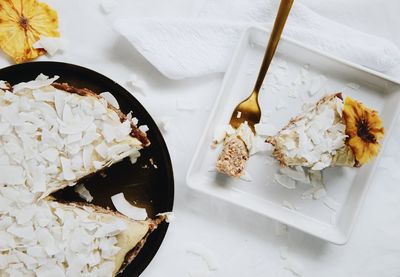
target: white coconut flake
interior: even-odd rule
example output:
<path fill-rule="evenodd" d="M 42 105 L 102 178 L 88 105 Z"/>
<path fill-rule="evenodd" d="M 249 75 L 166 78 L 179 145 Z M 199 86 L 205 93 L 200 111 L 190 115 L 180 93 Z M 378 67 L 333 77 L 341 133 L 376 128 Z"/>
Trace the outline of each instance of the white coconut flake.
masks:
<path fill-rule="evenodd" d="M 356 83 L 352 82 L 348 83 L 347 82 L 346 86 L 354 90 L 358 90 L 360 87 L 360 85 Z"/>
<path fill-rule="evenodd" d="M 284 269 L 288 270 L 289 271 L 296 276 L 301 276 L 303 272 L 303 266 L 299 263 L 295 261 L 291 260 L 287 260 L 286 265 L 285 263 Z"/>
<path fill-rule="evenodd" d="M 90 193 L 90 191 L 83 185 L 85 184 L 79 184 L 74 187 L 74 190 L 81 198 L 90 203 L 91 202 L 93 201 L 93 197 Z"/>
<path fill-rule="evenodd" d="M 336 212 L 332 212 L 334 213 L 331 213 L 330 218 L 330 222 L 332 225 L 336 225 L 336 220 L 337 222 L 336 216 Z"/>
<path fill-rule="evenodd" d="M 101 143 L 95 147 L 96 152 L 103 158 L 106 159 L 108 157 L 109 153 L 109 148 L 108 148 L 106 143 L 104 142 Z"/>
<path fill-rule="evenodd" d="M 65 49 L 68 43 L 65 39 L 56 37 L 51 37 L 41 36 L 40 39 L 33 44 L 33 48 L 38 49 L 44 49 L 50 56 L 54 56 L 56 53 Z"/>
<path fill-rule="evenodd" d="M 244 170 L 243 175 L 242 174 L 239 178 L 244 181 L 247 182 L 252 182 L 253 180 L 250 174 L 247 170 Z"/>
<path fill-rule="evenodd" d="M 63 176 L 65 179 L 66 180 L 74 180 L 76 177 L 75 173 L 72 170 L 71 166 L 71 162 L 70 160 L 63 157 L 60 158 L 60 159 L 62 167 L 63 172 Z"/>
<path fill-rule="evenodd" d="M 248 150 L 251 151 L 254 141 L 255 136 L 253 132 L 247 122 L 243 122 L 236 131 L 236 136 L 240 138 L 245 144 Z"/>
<path fill-rule="evenodd" d="M 275 174 L 274 177 L 274 181 L 286 188 L 289 189 L 295 189 L 296 187 L 296 181 L 289 177 L 285 175 L 281 174 Z"/>
<path fill-rule="evenodd" d="M 288 258 L 288 246 L 282 246 L 278 249 L 280 250 L 280 258 L 283 260 L 287 260 Z"/>
<path fill-rule="evenodd" d="M 286 103 L 281 97 L 277 97 L 277 101 L 275 105 L 275 109 L 278 111 L 284 109 L 288 108 L 287 107 L 287 104 Z"/>
<path fill-rule="evenodd" d="M 104 98 L 107 102 L 107 103 L 111 105 L 117 109 L 121 108 L 120 107 L 119 104 L 117 100 L 110 92 L 106 91 L 107 92 L 100 93 L 100 96 Z"/>
<path fill-rule="evenodd" d="M 287 235 L 288 233 L 288 227 L 287 225 L 280 222 L 275 222 L 275 235 L 280 236 Z"/>
<path fill-rule="evenodd" d="M 132 88 L 134 93 L 140 93 L 141 95 L 146 96 L 146 87 L 147 87 L 146 83 L 135 74 L 131 74 L 129 77 L 127 82 L 128 86 Z"/>
<path fill-rule="evenodd" d="M 155 216 L 159 217 L 157 216 L 163 216 L 165 217 L 165 221 L 168 223 L 170 223 L 176 220 L 175 213 L 173 212 L 163 212 L 165 213 L 160 213 Z"/>
<path fill-rule="evenodd" d="M 313 192 L 313 197 L 316 201 L 317 200 L 327 195 L 326 189 L 323 187 L 321 187 L 319 188 Z"/>
<path fill-rule="evenodd" d="M 117 210 L 119 212 L 132 219 L 137 220 L 146 220 L 148 216 L 145 208 L 139 208 L 132 205 L 126 200 L 123 193 L 118 193 L 120 194 L 113 195 L 111 198 L 113 204 Z"/>
<path fill-rule="evenodd" d="M 269 143 L 268 145 L 265 141 L 265 138 L 263 138 L 255 134 L 252 147 L 249 152 L 250 157 L 251 156 L 254 155 L 258 153 L 263 153 L 261 154 L 265 155 L 265 152 L 271 152 L 273 148 Z"/>
<path fill-rule="evenodd" d="M 196 255 L 202 258 L 206 263 L 209 270 L 214 271 L 218 270 L 219 266 L 219 262 L 217 257 L 215 253 L 209 249 L 202 245 L 197 243 L 190 243 L 186 248 L 186 252 Z"/>
<path fill-rule="evenodd" d="M 101 5 L 101 9 L 105 14 L 109 14 L 115 9 L 117 5 L 117 1 L 115 0 L 101 0 L 100 7 Z"/>
<path fill-rule="evenodd" d="M 289 209 L 294 210 L 295 210 L 295 208 L 289 201 L 285 200 L 282 201 L 282 206 Z"/>
<path fill-rule="evenodd" d="M 138 127 L 139 129 L 140 130 L 145 133 L 148 131 L 149 131 L 149 127 L 146 125 L 142 125 Z"/>
<path fill-rule="evenodd" d="M 33 90 L 38 89 L 44 87 L 46 87 L 50 85 L 59 78 L 59 76 L 55 76 L 52 78 L 48 79 L 48 77 L 42 74 L 41 74 L 35 80 L 27 82 L 22 82 L 13 86 L 13 93 L 17 93 L 24 89 L 31 89 Z M 45 78 L 42 77 L 45 76 Z"/>
<path fill-rule="evenodd" d="M 286 167 L 280 168 L 279 172 L 289 177 L 294 180 L 301 182 L 301 183 L 310 184 L 310 180 L 308 175 L 307 175 L 302 167 L 298 166 L 294 167 Z"/>
<path fill-rule="evenodd" d="M 7 228 L 7 232 L 8 232 L 18 237 L 26 239 L 32 239 L 32 235 L 34 231 L 33 227 L 29 225 L 27 226 L 20 226 L 16 224 L 12 224 L 11 226 Z"/>
<path fill-rule="evenodd" d="M 5 81 L 1 80 L 0 81 L 0 89 L 6 90 L 7 88 L 8 90 L 8 87 Z"/>
<path fill-rule="evenodd" d="M 227 124 L 223 125 L 220 125 L 216 126 L 214 131 L 213 138 L 213 142 L 214 144 L 218 144 L 223 142 L 226 136 L 232 135 L 235 134 L 235 130 L 231 125 Z"/>
<path fill-rule="evenodd" d="M 162 118 L 161 116 L 157 122 L 157 124 L 161 131 L 164 133 L 168 132 L 170 128 L 171 124 L 171 118 L 166 116 L 163 116 Z"/>
<path fill-rule="evenodd" d="M 339 203 L 333 199 L 329 197 L 325 197 L 323 201 L 324 205 L 333 211 L 337 211 L 339 210 L 341 206 L 340 203 Z"/>
<path fill-rule="evenodd" d="M 310 85 L 308 89 L 308 92 L 310 96 L 314 96 L 317 93 L 326 85 L 327 79 L 324 75 L 318 75 L 312 78 L 311 77 Z"/>
<path fill-rule="evenodd" d="M 19 166 L 12 166 L 0 165 L 0 173 L 1 171 L 0 178 L 0 183 L 6 185 L 23 185 L 25 181 L 25 176 L 23 168 Z"/>

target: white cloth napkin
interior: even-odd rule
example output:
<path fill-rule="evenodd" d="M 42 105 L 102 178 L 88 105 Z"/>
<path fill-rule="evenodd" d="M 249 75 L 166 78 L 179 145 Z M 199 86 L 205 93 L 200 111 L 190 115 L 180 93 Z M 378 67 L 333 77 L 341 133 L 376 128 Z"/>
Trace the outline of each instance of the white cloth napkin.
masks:
<path fill-rule="evenodd" d="M 114 22 L 115 29 L 129 41 L 136 49 L 164 75 L 171 79 L 180 79 L 225 71 L 232 57 L 233 52 L 244 29 L 252 25 L 268 27 L 272 26 L 279 2 L 275 0 L 207 0 L 196 18 L 181 18 L 177 19 L 163 18 L 158 19 L 150 18 L 143 18 L 139 19 L 125 18 L 119 19 Z M 301 3 L 295 2 L 283 33 L 286 36 L 323 51 L 379 71 L 384 72 L 389 70 L 400 63 L 400 50 L 391 42 L 385 39 L 365 33 L 326 18 L 316 13 Z"/>

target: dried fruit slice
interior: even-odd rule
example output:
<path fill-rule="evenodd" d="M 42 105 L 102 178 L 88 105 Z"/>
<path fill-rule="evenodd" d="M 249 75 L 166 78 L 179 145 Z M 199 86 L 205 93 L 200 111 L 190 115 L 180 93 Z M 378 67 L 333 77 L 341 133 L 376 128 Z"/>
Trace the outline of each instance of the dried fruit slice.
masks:
<path fill-rule="evenodd" d="M 58 26 L 58 20 L 57 13 L 53 10 L 45 3 L 41 3 L 35 0 L 2 0 L 0 3 L 0 48 L 17 63 L 20 63 L 34 59 L 47 52 L 43 49 L 37 49 L 33 48 L 33 44 L 40 39 L 40 36 L 53 37 L 59 37 Z"/>

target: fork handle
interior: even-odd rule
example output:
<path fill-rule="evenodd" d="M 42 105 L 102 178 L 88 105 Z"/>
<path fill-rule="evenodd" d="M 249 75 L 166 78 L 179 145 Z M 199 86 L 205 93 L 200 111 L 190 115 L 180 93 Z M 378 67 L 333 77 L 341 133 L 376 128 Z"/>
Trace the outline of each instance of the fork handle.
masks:
<path fill-rule="evenodd" d="M 259 72 L 255 85 L 253 92 L 254 91 L 258 96 L 258 92 L 259 92 L 275 52 L 283 30 L 294 0 L 281 0 L 281 1 L 275 21 L 273 27 L 266 50 Z"/>

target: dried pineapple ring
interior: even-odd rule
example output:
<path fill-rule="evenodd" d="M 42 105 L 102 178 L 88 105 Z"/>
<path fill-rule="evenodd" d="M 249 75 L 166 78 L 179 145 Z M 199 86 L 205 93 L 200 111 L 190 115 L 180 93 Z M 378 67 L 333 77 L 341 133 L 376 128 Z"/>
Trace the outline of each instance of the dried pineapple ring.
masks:
<path fill-rule="evenodd" d="M 58 26 L 58 20 L 57 13 L 44 3 L 40 3 L 35 0 L 2 0 L 0 3 L 0 48 L 17 63 L 26 62 L 46 53 L 45 49 L 37 49 L 33 48 L 33 44 L 40 39 L 40 36 L 53 37 L 59 37 Z"/>
<path fill-rule="evenodd" d="M 378 154 L 380 147 L 380 142 L 383 138 L 384 134 L 384 129 L 382 121 L 377 112 L 364 106 L 363 104 L 355 100 L 350 97 L 346 97 L 343 110 L 343 115 L 346 125 L 346 134 L 348 137 L 347 144 L 349 145 L 353 152 L 359 165 L 365 164 L 372 159 Z"/>

